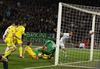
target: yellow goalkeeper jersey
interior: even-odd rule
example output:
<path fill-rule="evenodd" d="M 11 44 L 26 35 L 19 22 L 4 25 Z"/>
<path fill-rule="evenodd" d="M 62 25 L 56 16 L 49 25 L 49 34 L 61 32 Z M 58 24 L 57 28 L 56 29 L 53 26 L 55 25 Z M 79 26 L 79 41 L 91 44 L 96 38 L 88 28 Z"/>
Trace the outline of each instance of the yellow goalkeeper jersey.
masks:
<path fill-rule="evenodd" d="M 22 35 L 25 35 L 25 27 L 23 26 L 18 26 L 17 28 L 16 35 L 17 37 L 22 38 Z"/>
<path fill-rule="evenodd" d="M 35 54 L 29 46 L 27 46 L 26 45 L 25 50 L 29 55 L 33 53 Z"/>
<path fill-rule="evenodd" d="M 7 38 L 13 38 L 13 33 L 14 35 L 16 31 L 16 27 L 14 26 L 8 30 L 7 33 L 8 33 Z"/>

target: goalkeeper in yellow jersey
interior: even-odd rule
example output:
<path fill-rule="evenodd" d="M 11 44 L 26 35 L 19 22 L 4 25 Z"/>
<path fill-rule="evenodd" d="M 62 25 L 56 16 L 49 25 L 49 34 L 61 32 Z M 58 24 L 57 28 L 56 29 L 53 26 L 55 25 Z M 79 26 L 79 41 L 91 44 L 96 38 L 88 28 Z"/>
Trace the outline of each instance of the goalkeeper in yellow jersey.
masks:
<path fill-rule="evenodd" d="M 16 47 L 13 42 L 13 38 L 16 37 L 17 39 L 21 39 L 15 35 L 16 30 L 17 26 L 14 26 L 8 30 L 6 36 L 7 37 L 6 40 L 7 45 L 9 48 L 9 52 L 8 50 L 4 56 L 5 57 L 9 56 L 11 53 L 12 52 L 16 50 Z M 16 23 L 15 21 L 15 25 L 18 25 L 17 21 Z"/>
<path fill-rule="evenodd" d="M 21 38 L 20 40 L 15 37 L 14 38 L 14 44 L 18 43 L 19 46 L 20 58 L 23 58 L 22 54 L 22 35 L 26 35 L 25 32 L 26 23 L 24 23 L 20 26 L 18 26 L 17 30 L 15 35 L 20 38 Z"/>
<path fill-rule="evenodd" d="M 28 42 L 27 45 L 29 46 L 26 46 L 24 51 L 23 54 L 23 59 L 25 56 L 26 51 L 28 55 L 31 56 L 34 60 L 36 58 L 36 54 L 33 52 L 31 48 L 32 44 L 33 43 Z"/>

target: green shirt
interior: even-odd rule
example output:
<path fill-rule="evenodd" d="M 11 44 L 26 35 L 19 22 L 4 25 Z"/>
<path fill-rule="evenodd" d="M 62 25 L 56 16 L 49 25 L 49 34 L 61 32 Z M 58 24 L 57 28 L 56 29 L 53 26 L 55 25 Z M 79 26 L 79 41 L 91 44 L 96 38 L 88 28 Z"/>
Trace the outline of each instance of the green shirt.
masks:
<path fill-rule="evenodd" d="M 51 40 L 49 40 L 43 45 L 47 46 L 50 54 L 52 53 L 52 56 L 50 57 L 54 56 L 55 51 L 56 47 L 56 44 Z"/>

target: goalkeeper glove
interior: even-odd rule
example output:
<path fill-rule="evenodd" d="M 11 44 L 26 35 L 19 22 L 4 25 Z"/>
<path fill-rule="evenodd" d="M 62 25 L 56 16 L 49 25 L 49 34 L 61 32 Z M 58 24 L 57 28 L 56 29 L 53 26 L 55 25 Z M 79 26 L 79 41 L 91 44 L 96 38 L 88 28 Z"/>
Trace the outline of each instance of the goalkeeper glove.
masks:
<path fill-rule="evenodd" d="M 42 50 L 43 52 L 45 49 L 45 45 L 43 45 Z"/>

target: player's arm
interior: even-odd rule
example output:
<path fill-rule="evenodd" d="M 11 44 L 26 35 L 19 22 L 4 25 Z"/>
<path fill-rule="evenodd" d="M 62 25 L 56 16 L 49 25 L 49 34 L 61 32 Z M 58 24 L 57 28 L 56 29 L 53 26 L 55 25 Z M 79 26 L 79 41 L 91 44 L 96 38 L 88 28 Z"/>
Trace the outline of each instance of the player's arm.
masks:
<path fill-rule="evenodd" d="M 19 39 L 20 41 L 20 38 L 15 35 L 15 33 L 13 33 L 13 36 Z"/>
<path fill-rule="evenodd" d="M 25 53 L 27 52 L 27 48 L 26 47 L 23 53 L 23 58 L 25 58 Z"/>
<path fill-rule="evenodd" d="M 52 29 L 56 32 L 58 31 L 56 29 Z M 62 35 L 64 34 L 60 32 L 61 37 Z"/>
<path fill-rule="evenodd" d="M 8 27 L 5 32 L 4 40 L 5 39 L 6 39 L 8 34 L 8 30 L 11 28 Z"/>
<path fill-rule="evenodd" d="M 52 41 L 49 40 L 43 45 L 42 50 L 42 51 L 45 50 L 45 46 Z"/>
<path fill-rule="evenodd" d="M 25 55 L 26 51 L 24 50 L 23 54 L 23 58 L 25 58 Z"/>
<path fill-rule="evenodd" d="M 25 32 L 25 28 L 22 29 L 22 34 L 25 35 L 26 35 Z"/>
<path fill-rule="evenodd" d="M 73 46 L 73 44 L 71 38 L 69 39 L 72 46 Z"/>
<path fill-rule="evenodd" d="M 6 34 L 6 38 L 8 35 L 8 31 Z"/>

